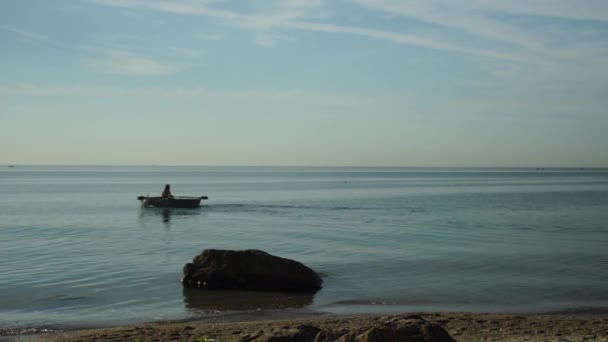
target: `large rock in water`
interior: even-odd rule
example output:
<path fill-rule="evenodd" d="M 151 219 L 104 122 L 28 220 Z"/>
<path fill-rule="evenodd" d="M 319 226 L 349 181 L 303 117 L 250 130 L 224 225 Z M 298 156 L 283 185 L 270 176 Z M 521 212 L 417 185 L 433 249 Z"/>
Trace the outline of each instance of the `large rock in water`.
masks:
<path fill-rule="evenodd" d="M 212 289 L 231 289 L 265 291 L 305 292 L 314 293 L 321 288 L 322 280 L 313 270 L 299 262 L 271 255 L 263 251 L 257 250 L 245 250 L 239 251 L 227 250 L 207 249 L 193 259 L 193 262 L 185 265 L 183 271 L 184 275 L 182 282 L 185 286 Z"/>

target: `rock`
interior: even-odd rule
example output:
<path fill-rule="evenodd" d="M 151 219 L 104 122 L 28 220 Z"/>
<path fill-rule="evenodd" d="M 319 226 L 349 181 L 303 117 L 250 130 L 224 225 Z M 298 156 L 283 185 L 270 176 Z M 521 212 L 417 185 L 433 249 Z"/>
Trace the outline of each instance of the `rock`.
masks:
<path fill-rule="evenodd" d="M 253 339 L 249 339 L 245 338 L 240 340 L 240 342 L 309 342 L 313 342 L 316 336 L 320 329 L 313 326 L 302 325 L 294 328 L 281 329 L 257 336 Z"/>
<path fill-rule="evenodd" d="M 440 326 L 436 324 L 424 324 L 421 329 L 421 334 L 425 341 L 430 342 L 454 342 L 455 340 Z"/>
<path fill-rule="evenodd" d="M 394 329 L 373 327 L 355 338 L 356 341 L 367 342 L 380 342 L 403 341 L 410 341 L 423 342 L 424 340 L 413 339 L 409 336 L 399 336 L 397 332 Z"/>
<path fill-rule="evenodd" d="M 421 321 L 403 324 L 386 324 L 386 322 L 369 327 L 364 331 L 355 329 L 348 332 L 336 333 L 336 331 L 320 331 L 313 342 L 327 342 L 331 341 L 348 342 L 456 342 L 441 326 Z"/>
<path fill-rule="evenodd" d="M 321 288 L 322 280 L 312 269 L 296 261 L 275 256 L 259 250 L 244 250 L 240 251 L 207 249 L 193 259 L 193 262 L 185 265 L 183 271 L 184 275 L 182 282 L 185 286 L 212 289 L 232 289 L 262 291 L 302 292 L 314 293 Z"/>
<path fill-rule="evenodd" d="M 398 324 L 392 324 L 385 322 L 368 326 L 354 326 L 349 330 L 334 330 L 322 329 L 315 326 L 307 325 L 301 325 L 293 327 L 285 327 L 265 332 L 260 332 L 242 337 L 238 342 L 342 342 L 455 342 L 444 329 L 437 325 L 422 321 L 416 322 L 406 322 Z"/>

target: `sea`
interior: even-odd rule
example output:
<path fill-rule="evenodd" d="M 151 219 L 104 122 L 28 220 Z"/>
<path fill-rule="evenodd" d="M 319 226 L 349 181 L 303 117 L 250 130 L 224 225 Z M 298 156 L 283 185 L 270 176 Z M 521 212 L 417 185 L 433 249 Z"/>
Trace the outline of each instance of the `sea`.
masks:
<path fill-rule="evenodd" d="M 278 311 L 341 314 L 445 311 L 519 313 L 608 312 L 608 169 L 503 168 L 256 167 L 114 166 L 19 166 L 0 166 L 0 335 L 167 320 L 202 319 L 227 315 Z M 259 249 L 274 255 L 300 261 L 322 275 L 323 289 L 313 295 L 183 289 L 180 279 L 183 267 L 204 249 Z M 163 209 L 142 207 L 137 196 L 159 196 L 167 182 L 176 196 L 209 196 L 198 209 Z"/>

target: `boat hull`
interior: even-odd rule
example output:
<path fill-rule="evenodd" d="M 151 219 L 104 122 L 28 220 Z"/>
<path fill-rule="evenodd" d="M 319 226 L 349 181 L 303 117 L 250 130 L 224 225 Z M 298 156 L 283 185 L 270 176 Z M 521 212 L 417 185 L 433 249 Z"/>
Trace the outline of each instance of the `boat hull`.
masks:
<path fill-rule="evenodd" d="M 171 208 L 196 208 L 200 207 L 200 201 L 208 198 L 204 196 L 202 197 L 175 197 L 171 198 L 155 197 L 146 197 L 140 196 L 138 199 L 141 201 L 143 206 L 148 207 Z"/>

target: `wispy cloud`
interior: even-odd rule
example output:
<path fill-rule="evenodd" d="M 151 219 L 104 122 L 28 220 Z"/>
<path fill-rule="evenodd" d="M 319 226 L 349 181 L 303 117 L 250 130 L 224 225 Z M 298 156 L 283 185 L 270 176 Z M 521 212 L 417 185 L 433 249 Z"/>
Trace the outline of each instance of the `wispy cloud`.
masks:
<path fill-rule="evenodd" d="M 29 44 L 39 47 L 43 47 L 62 48 L 62 45 L 45 35 L 30 30 L 15 26 L 11 25 L 0 26 L 0 31 L 8 32 L 12 34 L 20 40 Z"/>
<path fill-rule="evenodd" d="M 390 41 L 394 43 L 418 46 L 439 50 L 446 50 L 479 55 L 501 59 L 531 63 L 535 61 L 522 56 L 512 53 L 499 52 L 470 47 L 443 42 L 439 40 L 419 35 L 399 33 L 384 30 L 380 30 L 351 26 L 327 24 L 321 24 L 306 22 L 294 22 L 288 24 L 287 27 L 310 31 L 350 34 L 376 39 Z"/>
<path fill-rule="evenodd" d="M 184 68 L 173 64 L 156 61 L 129 51 L 103 48 L 89 48 L 90 51 L 96 53 L 97 57 L 85 59 L 83 63 L 97 72 L 102 73 L 124 75 L 166 75 L 174 73 Z"/>
<path fill-rule="evenodd" d="M 280 34 L 271 33 L 267 32 L 260 32 L 256 34 L 256 38 L 254 41 L 257 45 L 269 47 L 273 47 L 276 46 L 277 42 L 282 41 L 293 41 L 294 39 L 293 37 Z"/>
<path fill-rule="evenodd" d="M 220 34 L 216 33 L 196 33 L 195 35 L 194 33 L 194 38 L 203 40 L 218 41 L 223 40 L 224 38 L 224 36 Z"/>
<path fill-rule="evenodd" d="M 375 103 L 375 99 L 370 97 L 328 94 L 305 91 L 297 89 L 247 89 L 236 91 L 223 91 L 211 90 L 204 87 L 172 87 L 168 86 L 162 87 L 137 87 L 103 86 L 88 84 L 61 84 L 51 85 L 29 84 L 0 84 L 0 96 L 7 97 L 21 97 L 44 96 L 60 97 L 65 96 L 91 96 L 97 98 L 127 98 L 139 97 L 153 100 L 157 99 L 183 101 L 195 101 L 216 102 L 230 104 L 235 102 L 246 103 L 304 104 L 321 104 L 335 106 L 357 106 L 371 105 Z"/>
<path fill-rule="evenodd" d="M 251 9 L 246 12 L 238 12 L 211 8 L 213 4 L 224 2 L 220 1 L 170 1 L 110 0 L 87 0 L 99 5 L 111 6 L 141 10 L 151 10 L 183 15 L 196 15 L 213 17 L 225 20 L 235 27 L 251 30 L 255 32 L 255 43 L 266 46 L 273 46 L 280 40 L 290 40 L 294 38 L 282 39 L 283 35 L 269 33 L 275 29 L 291 29 L 320 32 L 349 34 L 390 41 L 402 44 L 408 44 L 443 50 L 457 51 L 513 60 L 526 60 L 522 57 L 481 49 L 455 45 L 431 37 L 362 27 L 345 26 L 328 23 L 319 23 L 318 20 L 328 19 L 329 15 L 328 4 L 322 0 L 301 0 L 269 1 L 263 6 Z M 202 39 L 207 38 L 203 34 Z"/>
<path fill-rule="evenodd" d="M 10 32 L 17 35 L 18 36 L 29 40 L 42 41 L 48 42 L 49 38 L 41 34 L 40 34 L 19 28 L 10 25 L 6 25 L 4 26 L 0 26 L 0 30 L 2 30 Z"/>
<path fill-rule="evenodd" d="M 177 47 L 168 47 L 167 50 L 177 56 L 190 59 L 197 59 L 201 57 L 202 53 L 200 50 L 187 48 Z M 183 65 L 179 68 L 184 68 L 185 66 Z"/>
<path fill-rule="evenodd" d="M 246 8 L 241 12 L 219 8 L 216 6 L 230 2 L 223 0 L 175 0 L 171 1 L 161 0 L 85 0 L 98 5 L 125 8 L 135 10 L 143 10 L 156 11 L 181 15 L 195 15 L 212 17 L 225 20 L 238 27 L 256 30 L 267 30 L 278 27 L 292 20 L 323 16 L 319 11 L 325 7 L 323 0 L 272 0 L 261 2 L 242 3 Z"/>
<path fill-rule="evenodd" d="M 222 1 L 212 0 L 178 0 L 174 1 L 152 0 L 86 0 L 89 2 L 105 6 L 119 7 L 123 8 L 139 10 L 151 10 L 177 14 L 190 15 L 203 15 L 229 19 L 239 19 L 240 15 L 234 12 L 218 9 L 213 9 L 210 5 L 223 2 Z"/>
<path fill-rule="evenodd" d="M 596 62 L 597 57 L 608 55 L 608 47 L 601 43 L 606 32 L 591 25 L 583 30 L 572 28 L 587 22 L 608 21 L 608 2 L 601 0 L 587 0 L 582 3 L 565 0 L 540 0 L 532 2 L 521 0 L 506 1 L 478 0 L 414 0 L 405 2 L 398 0 L 345 0 L 338 2 L 323 0 L 276 0 L 240 2 L 237 8 L 232 0 L 85 0 L 98 5 L 185 15 L 211 17 L 219 20 L 229 27 L 251 31 L 255 44 L 274 47 L 284 36 L 291 40 L 296 38 L 289 31 L 306 31 L 350 35 L 439 50 L 470 54 L 501 60 L 542 66 L 549 72 L 562 66 L 570 70 L 568 74 L 587 73 L 590 65 L 604 69 L 607 62 Z M 365 12 L 367 17 L 373 17 L 376 22 L 384 18 L 386 25 L 369 26 L 369 21 L 361 20 L 354 25 L 344 25 L 340 19 L 340 6 L 349 6 L 350 10 Z M 215 34 L 203 35 L 197 38 L 216 40 L 224 38 Z M 406 30 L 394 24 L 396 20 L 416 28 Z M 569 21 L 571 25 L 566 25 L 563 20 Z"/>
<path fill-rule="evenodd" d="M 73 84 L 69 85 L 63 84 L 50 85 L 28 84 L 24 84 L 8 85 L 0 85 L 0 95 L 17 97 L 22 96 L 80 96 L 113 97 L 136 96 L 158 98 L 194 98 L 208 94 L 208 89 L 201 87 L 141 87 L 129 88 L 117 86 L 103 86 L 87 84 Z"/>
<path fill-rule="evenodd" d="M 31 30 L 9 25 L 0 26 L 0 31 L 8 32 L 14 35 L 19 39 L 27 42 L 41 48 L 51 48 L 64 50 L 85 51 L 88 57 L 83 57 L 83 64 L 88 67 L 99 73 L 126 75 L 167 75 L 175 73 L 186 68 L 185 64 L 179 64 L 159 61 L 124 48 L 118 47 L 109 48 L 105 47 L 77 46 L 72 46 L 63 43 L 48 36 L 35 32 Z M 166 50 L 176 56 L 186 57 L 191 59 L 200 57 L 200 52 L 196 50 L 176 47 L 171 47 Z"/>
<path fill-rule="evenodd" d="M 485 0 L 414 0 L 406 2 L 390 0 L 350 0 L 369 10 L 402 18 L 406 20 L 416 20 L 430 24 L 436 27 L 432 34 L 436 37 L 452 37 L 459 33 L 486 40 L 485 44 L 507 44 L 506 48 L 523 50 L 527 54 L 546 58 L 548 53 L 555 53 L 557 42 L 571 41 L 575 42 L 579 39 L 580 32 L 572 28 L 581 21 L 608 20 L 608 2 L 592 0 L 581 3 L 563 0 L 551 0 L 527 1 L 517 0 L 504 2 Z M 567 26 L 567 30 L 559 29 L 557 25 L 547 24 L 546 20 L 567 19 L 578 21 Z M 530 18 L 540 16 L 545 20 L 544 25 L 539 25 L 537 21 L 530 25 Z"/>
<path fill-rule="evenodd" d="M 456 30 L 495 41 L 509 43 L 527 48 L 536 49 L 541 48 L 546 42 L 549 34 L 553 33 L 552 25 L 547 25 L 531 27 L 525 23 L 531 18 L 537 16 L 547 19 L 568 19 L 581 21 L 588 20 L 608 20 L 608 3 L 590 0 L 580 3 L 558 0 L 547 1 L 543 0 L 531 2 L 518 0 L 505 2 L 482 0 L 463 1 L 459 0 L 415 0 L 406 2 L 387 0 L 351 0 L 367 9 L 405 18 L 411 18 L 432 24 L 436 26 Z M 596 14 L 590 9 L 595 8 Z"/>
<path fill-rule="evenodd" d="M 495 8 L 485 8 L 481 6 L 472 6 L 461 1 L 454 1 L 450 2 L 438 0 L 415 0 L 406 3 L 388 0 L 353 0 L 358 4 L 370 10 L 408 19 L 413 19 L 431 24 L 438 28 L 445 28 L 468 34 L 493 41 L 524 47 L 530 49 L 539 49 L 541 45 L 537 34 L 497 20 L 492 16 L 499 14 Z M 452 35 L 456 32 L 435 32 L 435 34 L 446 35 Z"/>
<path fill-rule="evenodd" d="M 589 20 L 608 21 L 608 2 L 601 0 L 586 0 L 582 1 L 560 0 L 539 0 L 531 1 L 523 0 L 501 1 L 479 0 L 466 1 L 469 8 L 475 8 L 487 11 L 498 12 L 506 12 L 515 14 L 532 15 L 538 16 L 579 20 Z M 448 0 L 434 0 L 439 3 L 448 3 Z"/>
<path fill-rule="evenodd" d="M 321 19 L 327 17 L 327 6 L 323 0 L 284 0 L 282 1 L 267 1 L 265 6 L 252 9 L 242 15 L 239 21 L 235 23 L 240 27 L 260 31 L 266 31 L 278 28 L 282 28 L 291 22 L 299 20 L 304 20 Z"/>

